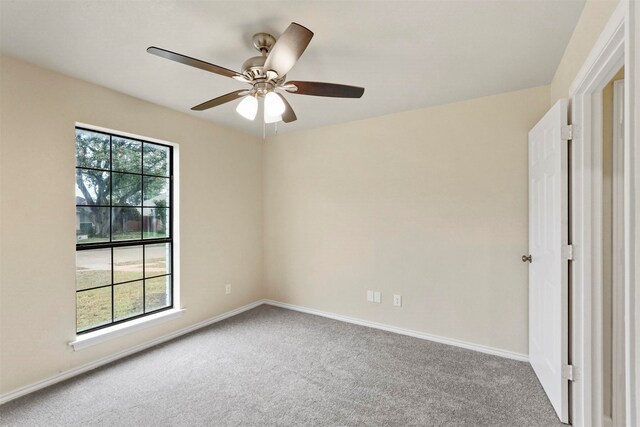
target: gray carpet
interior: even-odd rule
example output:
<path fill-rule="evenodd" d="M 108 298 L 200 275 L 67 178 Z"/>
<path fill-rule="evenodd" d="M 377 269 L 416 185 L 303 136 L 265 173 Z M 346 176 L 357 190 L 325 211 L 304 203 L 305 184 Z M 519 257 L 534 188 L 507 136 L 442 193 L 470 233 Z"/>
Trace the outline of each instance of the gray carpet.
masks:
<path fill-rule="evenodd" d="M 56 385 L 0 406 L 0 422 L 4 425 L 45 426 L 75 426 L 98 425 L 112 426 L 203 425 L 300 425 L 543 426 L 560 425 L 530 366 L 525 363 L 274 307 L 264 305 L 245 313 Z"/>

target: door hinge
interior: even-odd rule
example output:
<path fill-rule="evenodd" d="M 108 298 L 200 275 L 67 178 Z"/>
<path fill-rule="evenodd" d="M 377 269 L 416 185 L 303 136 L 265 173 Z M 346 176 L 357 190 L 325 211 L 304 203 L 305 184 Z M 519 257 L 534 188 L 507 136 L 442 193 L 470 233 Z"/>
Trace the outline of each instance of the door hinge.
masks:
<path fill-rule="evenodd" d="M 568 141 L 573 139 L 573 129 L 572 125 L 565 125 L 561 126 L 561 139 L 564 141 Z"/>
<path fill-rule="evenodd" d="M 562 247 L 562 255 L 565 260 L 574 260 L 574 254 L 573 245 L 569 244 L 571 245 L 566 245 Z"/>
<path fill-rule="evenodd" d="M 562 368 L 562 378 L 566 380 L 573 381 L 575 381 L 575 370 L 573 365 L 563 365 Z"/>

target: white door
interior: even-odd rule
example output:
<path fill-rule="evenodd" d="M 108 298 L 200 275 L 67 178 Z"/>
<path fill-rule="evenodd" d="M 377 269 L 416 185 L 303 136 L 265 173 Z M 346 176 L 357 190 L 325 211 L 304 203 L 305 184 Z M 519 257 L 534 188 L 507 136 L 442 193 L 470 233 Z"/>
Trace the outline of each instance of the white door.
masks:
<path fill-rule="evenodd" d="M 566 372 L 568 361 L 568 259 L 566 252 L 568 239 L 568 183 L 567 116 L 567 100 L 559 100 L 529 133 L 529 256 L 529 356 L 531 365 L 561 421 L 568 423 L 568 382 Z"/>

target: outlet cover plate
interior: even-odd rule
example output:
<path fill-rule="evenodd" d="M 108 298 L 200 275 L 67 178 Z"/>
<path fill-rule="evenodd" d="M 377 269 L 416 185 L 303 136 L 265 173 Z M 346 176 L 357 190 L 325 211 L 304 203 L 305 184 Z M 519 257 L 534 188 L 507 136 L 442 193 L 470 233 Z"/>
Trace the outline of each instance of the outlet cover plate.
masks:
<path fill-rule="evenodd" d="M 369 302 L 373 302 L 374 300 L 374 292 L 372 290 L 368 290 L 367 293 L 367 301 Z"/>
<path fill-rule="evenodd" d="M 396 306 L 401 307 L 402 305 L 402 296 L 397 294 L 394 294 L 393 299 L 393 305 Z"/>

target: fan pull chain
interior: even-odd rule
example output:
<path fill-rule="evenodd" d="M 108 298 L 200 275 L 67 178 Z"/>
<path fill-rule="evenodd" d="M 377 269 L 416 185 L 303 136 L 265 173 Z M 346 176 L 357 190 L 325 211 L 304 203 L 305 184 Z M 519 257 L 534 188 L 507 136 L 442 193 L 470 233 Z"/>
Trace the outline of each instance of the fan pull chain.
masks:
<path fill-rule="evenodd" d="M 263 145 L 266 141 L 266 124 L 263 120 L 263 135 L 262 140 L 263 138 Z"/>

